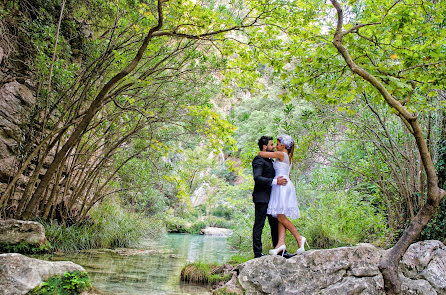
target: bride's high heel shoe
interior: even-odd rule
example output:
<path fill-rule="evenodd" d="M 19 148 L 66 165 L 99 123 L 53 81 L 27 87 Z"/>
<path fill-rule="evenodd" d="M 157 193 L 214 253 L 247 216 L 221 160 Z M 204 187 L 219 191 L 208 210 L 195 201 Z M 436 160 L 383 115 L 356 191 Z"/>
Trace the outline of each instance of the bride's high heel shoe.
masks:
<path fill-rule="evenodd" d="M 305 237 L 303 236 L 301 236 L 301 243 L 300 243 L 301 245 L 297 251 L 296 250 L 296 254 L 299 254 L 305 252 L 305 245 L 306 243 L 308 247 L 310 250 L 310 248 Z"/>
<path fill-rule="evenodd" d="M 283 255 L 284 254 L 286 249 L 286 245 L 284 244 L 278 247 L 279 248 L 269 250 L 269 254 L 272 255 L 278 255 L 282 250 L 282 257 Z"/>

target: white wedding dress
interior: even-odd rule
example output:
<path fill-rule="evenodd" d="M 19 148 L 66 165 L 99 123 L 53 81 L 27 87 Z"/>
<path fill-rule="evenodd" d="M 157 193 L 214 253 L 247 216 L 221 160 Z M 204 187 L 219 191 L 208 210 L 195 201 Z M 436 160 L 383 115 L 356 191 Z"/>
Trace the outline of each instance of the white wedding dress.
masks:
<path fill-rule="evenodd" d="M 288 155 L 284 152 L 284 158 L 282 162 L 278 160 L 274 160 L 273 166 L 275 170 L 275 180 L 280 176 L 282 176 L 288 180 L 287 185 L 272 185 L 271 194 L 267 210 L 267 214 L 277 217 L 277 214 L 283 214 L 291 219 L 296 219 L 300 217 L 300 212 L 297 203 L 295 187 L 289 178 L 289 175 L 291 167 Z"/>

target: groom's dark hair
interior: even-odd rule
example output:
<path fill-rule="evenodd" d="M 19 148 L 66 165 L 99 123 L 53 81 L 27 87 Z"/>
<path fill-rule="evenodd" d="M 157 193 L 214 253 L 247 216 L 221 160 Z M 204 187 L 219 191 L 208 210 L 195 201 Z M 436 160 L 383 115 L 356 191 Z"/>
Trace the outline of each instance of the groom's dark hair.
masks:
<path fill-rule="evenodd" d="M 269 141 L 273 139 L 271 136 L 263 136 L 259 139 L 258 144 L 260 151 L 264 150 L 263 149 L 264 144 L 265 145 L 267 146 Z"/>

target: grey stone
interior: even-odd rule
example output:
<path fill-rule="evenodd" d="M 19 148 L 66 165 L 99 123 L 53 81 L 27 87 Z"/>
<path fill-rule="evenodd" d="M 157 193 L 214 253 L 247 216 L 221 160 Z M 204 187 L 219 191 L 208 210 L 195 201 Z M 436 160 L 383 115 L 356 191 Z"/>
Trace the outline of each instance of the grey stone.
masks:
<path fill-rule="evenodd" d="M 207 227 L 205 228 L 200 230 L 200 233 L 205 235 L 222 236 L 228 236 L 232 234 L 232 230 L 224 228 L 212 227 Z"/>
<path fill-rule="evenodd" d="M 402 272 L 405 276 L 410 278 L 414 278 L 420 273 L 421 273 L 431 260 L 436 250 L 444 246 L 440 241 L 432 240 L 427 240 L 412 244 L 407 250 L 400 262 L 399 266 Z"/>
<path fill-rule="evenodd" d="M 402 291 L 403 294 L 408 295 L 437 295 L 437 293 L 428 281 L 420 279 L 420 280 L 408 278 L 402 275 L 400 275 L 400 276 L 402 283 L 401 287 Z"/>
<path fill-rule="evenodd" d="M 267 256 L 249 261 L 240 266 L 239 281 L 242 287 L 246 289 L 247 294 L 383 294 L 383 281 L 377 266 L 383 252 L 369 244 L 364 244 L 354 247 L 344 247 L 326 250 L 312 250 L 288 259 L 277 256 Z"/>
<path fill-rule="evenodd" d="M 25 86 L 15 81 L 3 85 L 0 89 L 0 113 L 2 118 L 4 118 L 0 122 L 0 126 L 6 126 L 11 129 L 15 129 L 10 124 L 21 126 L 25 123 L 29 114 L 29 106 L 33 103 L 34 99 L 30 90 Z"/>
<path fill-rule="evenodd" d="M 266 256 L 248 261 L 238 266 L 239 273 L 238 281 L 247 294 L 310 294 L 357 294 L 378 295 L 385 294 L 383 278 L 377 266 L 385 251 L 368 244 L 361 244 L 354 247 L 345 247 L 323 250 L 313 250 L 297 255 L 290 259 L 286 259 L 279 256 Z M 400 273 L 403 294 L 445 294 L 446 278 L 446 248 L 440 241 L 425 241 L 411 245 L 401 262 L 400 267 L 411 277 L 406 277 L 402 271 Z"/>
<path fill-rule="evenodd" d="M 9 219 L 7 220 L 0 220 L 0 243 L 17 244 L 23 241 L 29 244 L 42 244 L 46 242 L 45 233 L 45 229 L 40 223 L 31 221 L 26 221 Z"/>
<path fill-rule="evenodd" d="M 429 263 L 426 267 L 422 272 L 420 276 L 421 277 L 430 282 L 430 284 L 434 287 L 438 294 L 446 294 L 446 247 L 438 249 L 433 253 L 433 256 Z"/>
<path fill-rule="evenodd" d="M 20 295 L 25 294 L 32 289 L 40 285 L 44 281 L 53 276 L 62 275 L 66 272 L 85 271 L 84 268 L 70 261 L 65 261 L 53 262 L 40 260 L 28 257 L 20 254 L 13 253 L 11 254 L 0 254 L 0 295 Z"/>

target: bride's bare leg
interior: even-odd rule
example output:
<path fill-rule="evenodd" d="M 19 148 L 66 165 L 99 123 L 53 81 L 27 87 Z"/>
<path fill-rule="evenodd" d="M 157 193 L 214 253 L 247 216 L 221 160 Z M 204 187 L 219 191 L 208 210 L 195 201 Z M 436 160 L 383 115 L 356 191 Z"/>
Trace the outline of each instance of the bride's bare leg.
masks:
<path fill-rule="evenodd" d="M 301 244 L 301 237 L 299 233 L 293 223 L 283 214 L 279 214 L 278 213 L 277 218 L 279 222 L 279 245 L 280 243 L 280 225 L 282 225 L 287 229 L 289 230 L 296 240 L 298 244 L 298 247 L 301 247 L 300 242 Z"/>
<path fill-rule="evenodd" d="M 286 231 L 285 226 L 281 223 L 279 221 L 278 226 L 278 242 L 275 248 L 277 248 L 282 245 L 285 244 L 285 235 Z"/>

